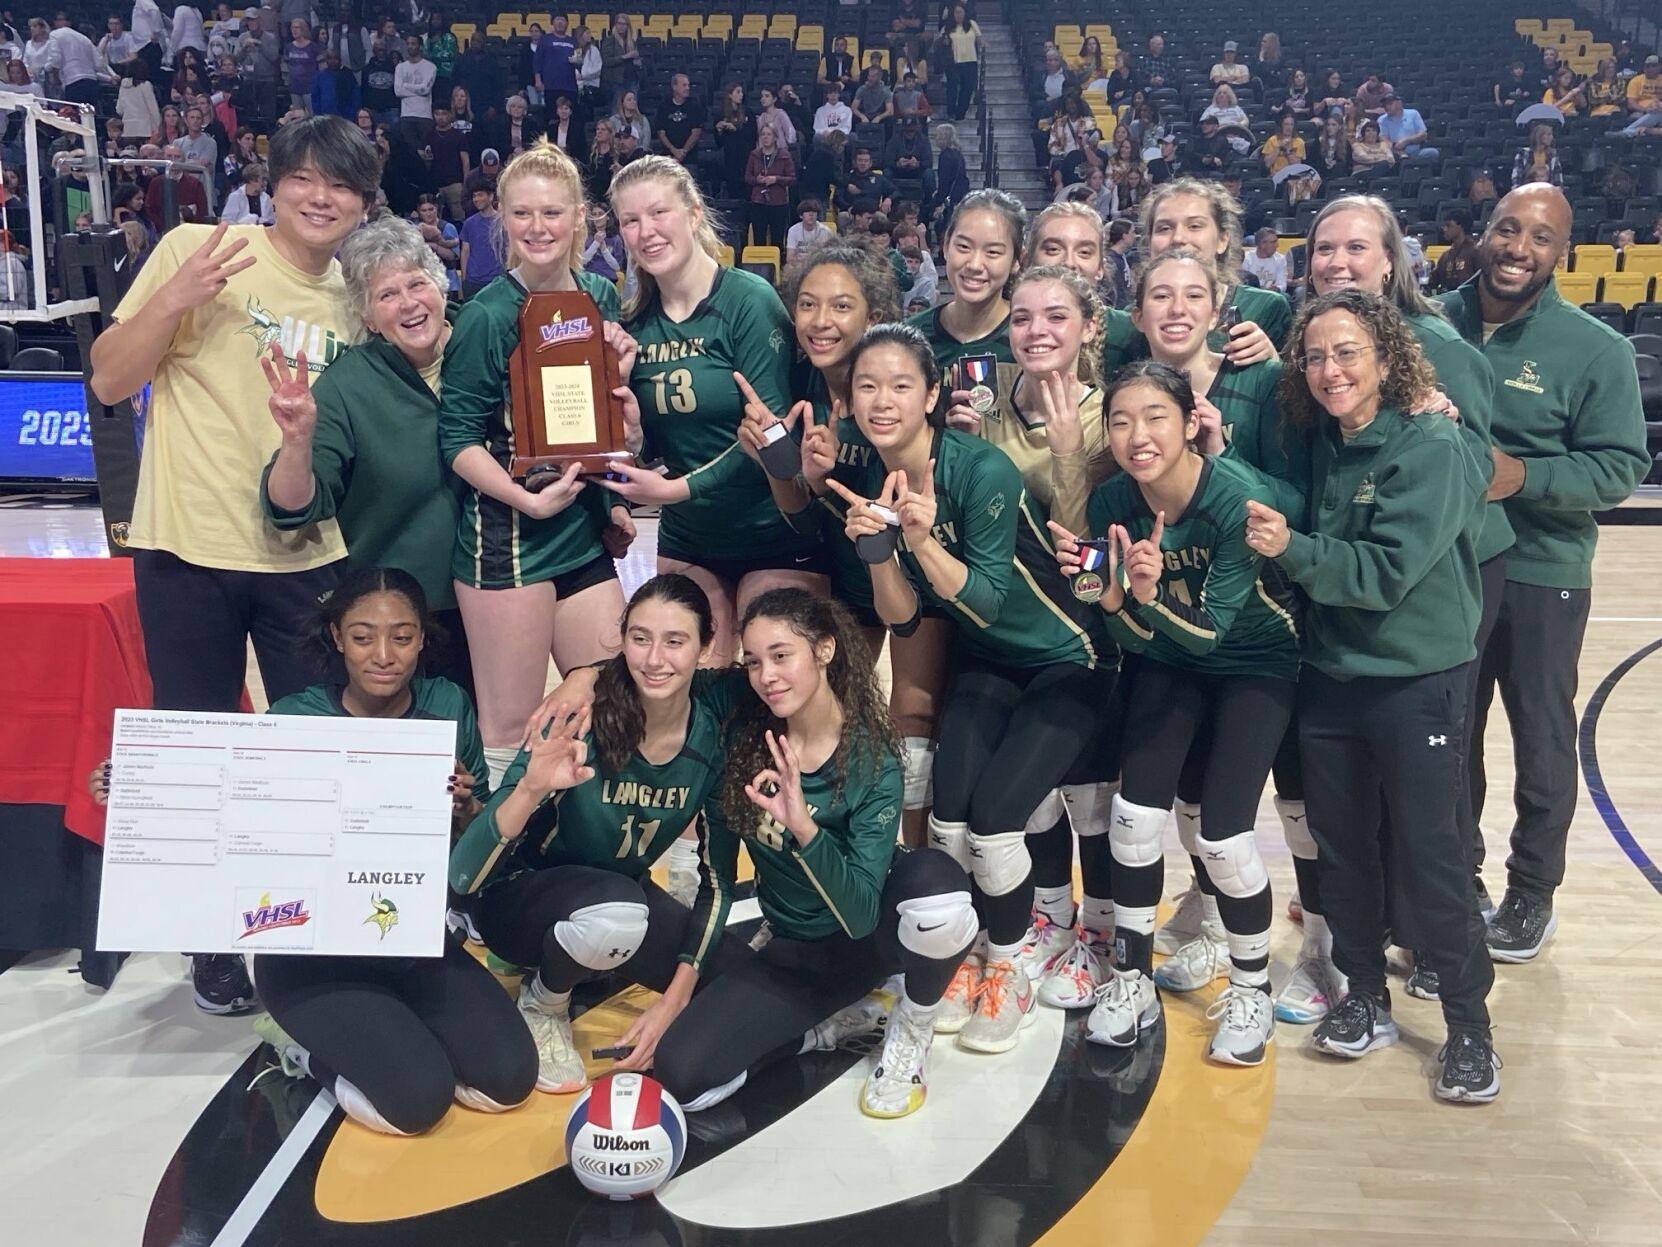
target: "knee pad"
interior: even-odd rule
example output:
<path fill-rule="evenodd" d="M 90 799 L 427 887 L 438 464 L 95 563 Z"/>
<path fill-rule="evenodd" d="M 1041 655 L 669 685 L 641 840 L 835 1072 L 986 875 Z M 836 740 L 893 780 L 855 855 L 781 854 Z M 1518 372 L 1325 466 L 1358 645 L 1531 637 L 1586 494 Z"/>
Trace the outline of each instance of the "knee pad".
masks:
<path fill-rule="evenodd" d="M 972 860 L 968 843 L 969 828 L 967 823 L 942 822 L 931 815 L 927 827 L 927 840 L 929 847 L 937 849 L 947 854 L 967 873 L 972 873 Z"/>
<path fill-rule="evenodd" d="M 1031 858 L 1026 846 L 1026 835 L 1021 832 L 983 836 L 970 832 L 968 836 L 968 849 L 971 861 L 971 872 L 976 882 L 987 896 L 1003 896 L 1013 891 L 1027 881 L 1031 871 Z"/>
<path fill-rule="evenodd" d="M 502 1104 L 492 1099 L 480 1090 L 458 1082 L 454 1088 L 454 1098 L 457 1103 L 476 1111 L 491 1113 L 501 1113 L 510 1111 L 526 1101 L 522 1100 L 515 1104 Z"/>
<path fill-rule="evenodd" d="M 348 1117 L 376 1132 L 396 1136 L 408 1136 L 420 1133 L 437 1123 L 443 1114 L 439 1113 L 432 1122 L 418 1130 L 401 1130 L 390 1123 L 375 1107 L 361 1090 L 344 1077 L 337 1077 L 333 1091 L 336 1099 Z"/>
<path fill-rule="evenodd" d="M 1109 834 L 1113 859 L 1118 864 L 1133 868 L 1153 866 L 1162 860 L 1162 840 L 1168 811 L 1142 806 L 1127 802 L 1120 793 L 1112 798 L 1112 810 Z"/>
<path fill-rule="evenodd" d="M 1245 831 L 1219 841 L 1201 841 L 1199 856 L 1214 886 L 1222 895 L 1237 899 L 1244 899 L 1258 894 L 1268 885 L 1268 877 L 1252 831 Z"/>
<path fill-rule="evenodd" d="M 932 801 L 932 776 L 936 747 L 935 742 L 925 737 L 909 737 L 903 738 L 903 808 L 909 810 L 928 808 Z"/>
<path fill-rule="evenodd" d="M 1066 785 L 1060 790 L 1075 834 L 1081 838 L 1101 835 L 1108 832 L 1112 801 L 1118 790 L 1118 782 L 1111 781 L 1097 783 Z"/>
<path fill-rule="evenodd" d="M 638 949 L 647 931 L 648 907 L 640 902 L 611 901 L 583 907 L 573 912 L 570 917 L 555 924 L 554 932 L 557 943 L 580 965 L 595 971 L 611 970 L 629 960 Z"/>
<path fill-rule="evenodd" d="M 1048 831 L 1058 823 L 1066 812 L 1066 807 L 1061 790 L 1053 789 L 1045 795 L 1026 822 L 1023 834 L 1028 835 L 1040 834 Z"/>
<path fill-rule="evenodd" d="M 978 929 L 978 922 L 969 891 L 956 891 L 902 901 L 897 904 L 899 942 L 905 949 L 929 960 L 944 961 L 961 955 L 974 939 Z"/>
<path fill-rule="evenodd" d="M 1198 803 L 1179 800 L 1174 804 L 1173 811 L 1177 827 L 1177 832 L 1180 843 L 1185 852 L 1192 856 L 1198 856 L 1200 852 L 1201 829 L 1200 807 Z"/>
<path fill-rule="evenodd" d="M 1302 860 L 1314 860 L 1318 855 L 1317 845 L 1308 823 L 1305 801 L 1291 800 L 1276 796 L 1273 803 L 1282 823 L 1286 842 L 1293 856 Z"/>

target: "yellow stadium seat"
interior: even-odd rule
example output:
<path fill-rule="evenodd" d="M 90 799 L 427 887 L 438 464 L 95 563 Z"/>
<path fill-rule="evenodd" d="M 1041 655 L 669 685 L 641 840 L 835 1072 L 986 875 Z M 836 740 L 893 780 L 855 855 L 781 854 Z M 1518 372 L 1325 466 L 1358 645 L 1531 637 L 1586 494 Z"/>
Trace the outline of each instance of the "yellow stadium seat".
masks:
<path fill-rule="evenodd" d="M 771 266 L 773 272 L 773 280 L 777 283 L 781 259 L 779 247 L 774 246 L 752 246 L 745 247 L 742 253 L 742 262 L 746 264 L 758 264 Z"/>
<path fill-rule="evenodd" d="M 1593 42 L 1585 46 L 1585 56 L 1595 61 L 1613 56 L 1614 51 L 1613 44 L 1601 42 Z"/>
<path fill-rule="evenodd" d="M 1617 271 L 1617 257 L 1614 247 L 1607 244 L 1581 244 L 1574 248 L 1573 270 L 1578 273 L 1584 273 L 1597 276 Z"/>
<path fill-rule="evenodd" d="M 1543 30 L 1543 25 L 1541 20 L 1537 18 L 1518 18 L 1514 24 L 1515 33 L 1523 37 L 1531 37 Z"/>
<path fill-rule="evenodd" d="M 735 264 L 735 255 L 732 247 L 724 244 L 720 247 L 718 255 L 718 261 L 722 266 L 731 267 Z"/>
<path fill-rule="evenodd" d="M 450 28 L 453 35 L 456 39 L 459 46 L 465 47 L 472 34 L 480 28 L 474 23 L 455 23 Z"/>
<path fill-rule="evenodd" d="M 1065 38 L 1082 39 L 1083 35 L 1080 28 L 1077 24 L 1059 24 L 1054 27 L 1052 41 L 1059 43 Z"/>
<path fill-rule="evenodd" d="M 1628 273 L 1610 273 L 1603 277 L 1600 284 L 1602 301 L 1619 303 L 1625 308 L 1630 309 L 1639 303 L 1648 301 L 1654 280 L 1649 273 Z"/>
<path fill-rule="evenodd" d="M 1283 237 L 1278 239 L 1278 254 L 1286 254 L 1295 247 L 1305 244 L 1306 240 L 1304 237 Z"/>
<path fill-rule="evenodd" d="M 1543 29 L 1550 32 L 1555 31 L 1570 31 L 1575 29 L 1575 18 L 1551 18 L 1543 22 Z"/>
<path fill-rule="evenodd" d="M 1450 248 L 1446 245 L 1439 244 L 1427 246 L 1424 250 L 1427 261 L 1434 266 L 1445 252 L 1446 253 Z"/>
<path fill-rule="evenodd" d="M 527 26 L 534 24 L 540 25 L 545 31 L 551 28 L 552 22 L 552 13 L 526 13 L 525 22 Z"/>
<path fill-rule="evenodd" d="M 1599 282 L 1599 278 L 1594 275 L 1560 271 L 1555 273 L 1558 290 L 1562 298 L 1575 305 L 1579 305 L 1596 301 Z"/>
<path fill-rule="evenodd" d="M 1620 269 L 1624 272 L 1633 272 L 1662 277 L 1662 244 L 1636 244 L 1627 248 L 1622 254 Z"/>
<path fill-rule="evenodd" d="M 1107 24 L 1087 24 L 1082 31 L 1086 37 L 1094 36 L 1104 43 L 1114 38 L 1111 26 Z"/>
<path fill-rule="evenodd" d="M 492 23 L 485 28 L 485 33 L 487 37 L 507 39 L 512 37 L 515 32 L 515 27 L 498 23 Z"/>
<path fill-rule="evenodd" d="M 886 72 L 889 67 L 889 53 L 887 48 L 874 48 L 868 50 L 867 61 L 869 63 L 872 56 L 877 57 L 877 62 Z M 866 66 L 862 65 L 862 71 Z"/>
<path fill-rule="evenodd" d="M 794 33 L 797 28 L 797 18 L 795 14 L 775 14 L 768 23 L 770 34 L 788 35 Z"/>

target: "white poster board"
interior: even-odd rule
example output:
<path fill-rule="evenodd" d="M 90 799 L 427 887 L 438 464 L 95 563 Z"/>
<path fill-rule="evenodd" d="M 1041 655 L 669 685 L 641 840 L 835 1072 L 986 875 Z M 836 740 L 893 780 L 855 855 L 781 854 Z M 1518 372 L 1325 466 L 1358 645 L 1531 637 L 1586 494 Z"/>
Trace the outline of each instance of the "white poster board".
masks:
<path fill-rule="evenodd" d="M 122 709 L 116 713 L 98 931 L 99 950 L 129 951 L 306 953 L 381 956 L 438 956 L 443 950 L 451 807 L 446 785 L 454 766 L 456 726 L 448 721 L 217 714 Z"/>

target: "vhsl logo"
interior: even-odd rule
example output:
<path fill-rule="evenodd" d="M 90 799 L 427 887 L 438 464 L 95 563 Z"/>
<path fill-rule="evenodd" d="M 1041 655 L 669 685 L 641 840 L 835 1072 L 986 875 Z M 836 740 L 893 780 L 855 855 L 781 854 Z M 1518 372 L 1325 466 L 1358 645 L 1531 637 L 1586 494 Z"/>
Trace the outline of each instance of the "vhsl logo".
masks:
<path fill-rule="evenodd" d="M 593 336 L 593 328 L 590 320 L 586 315 L 569 321 L 556 320 L 540 328 L 541 341 L 538 351 L 564 343 L 585 341 Z"/>
<path fill-rule="evenodd" d="M 247 938 L 264 932 L 284 928 L 302 926 L 311 920 L 312 915 L 306 911 L 304 900 L 300 899 L 271 904 L 270 893 L 263 894 L 256 908 L 242 911 L 243 930 L 238 939 Z"/>

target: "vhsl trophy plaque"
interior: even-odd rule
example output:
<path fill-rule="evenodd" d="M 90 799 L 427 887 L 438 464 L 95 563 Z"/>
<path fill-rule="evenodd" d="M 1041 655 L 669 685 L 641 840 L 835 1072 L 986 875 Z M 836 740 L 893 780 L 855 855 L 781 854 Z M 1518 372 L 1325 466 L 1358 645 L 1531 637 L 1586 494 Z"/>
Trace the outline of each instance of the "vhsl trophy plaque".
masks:
<path fill-rule="evenodd" d="M 603 341 L 601 312 L 589 293 L 580 290 L 529 293 L 520 313 L 520 341 L 509 361 L 514 443 L 510 474 L 516 480 L 561 473 L 576 461 L 584 475 L 603 475 L 618 464 L 634 462 L 626 444 L 622 402 L 611 393 L 620 386 L 616 357 Z"/>

